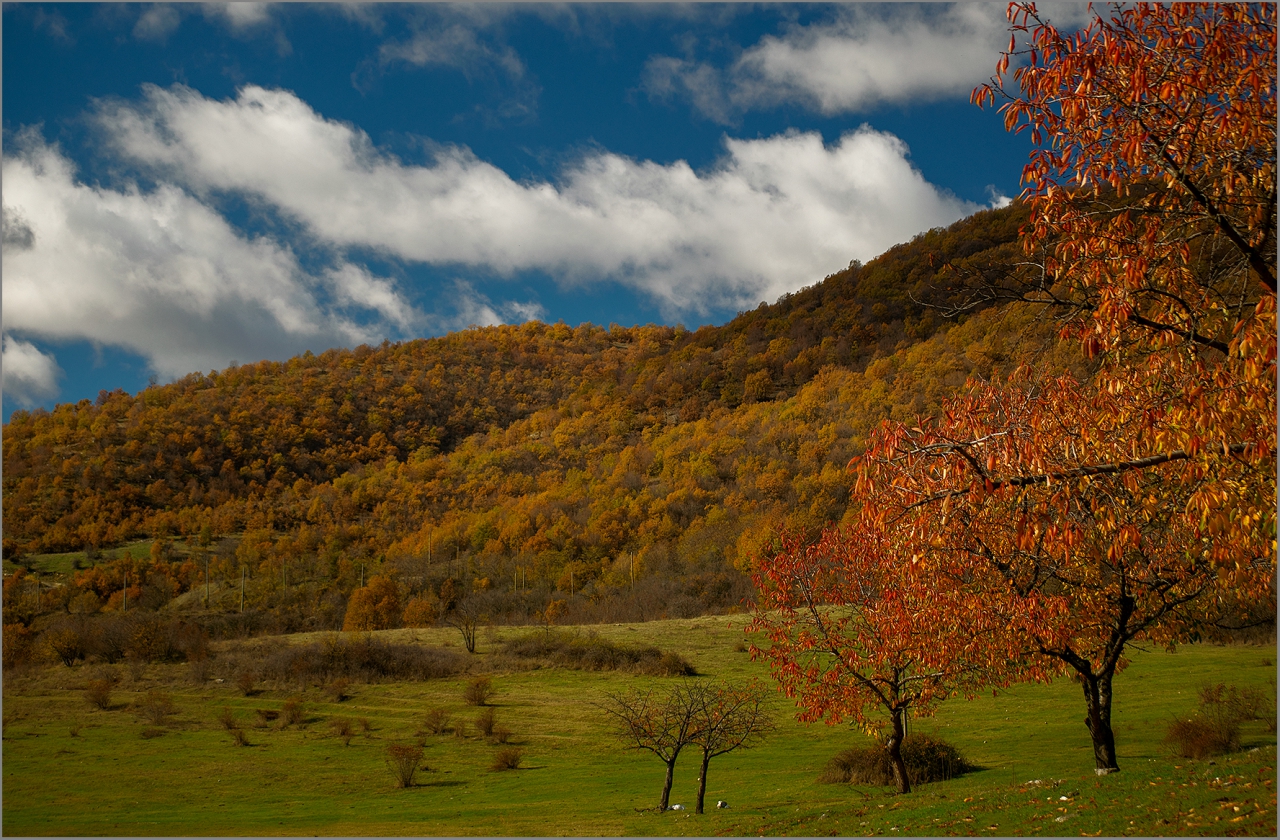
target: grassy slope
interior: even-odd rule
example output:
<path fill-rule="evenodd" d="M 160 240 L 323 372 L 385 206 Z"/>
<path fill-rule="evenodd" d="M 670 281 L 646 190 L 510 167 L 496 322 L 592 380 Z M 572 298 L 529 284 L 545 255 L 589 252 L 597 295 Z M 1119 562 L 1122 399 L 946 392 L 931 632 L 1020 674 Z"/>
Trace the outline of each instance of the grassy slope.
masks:
<path fill-rule="evenodd" d="M 4 684 L 3 827 L 6 834 L 260 835 L 265 834 L 424 835 L 867 834 L 1276 834 L 1275 736 L 1256 723 L 1245 730 L 1245 752 L 1213 762 L 1173 760 L 1158 742 L 1170 717 L 1193 710 L 1196 687 L 1211 680 L 1274 690 L 1273 648 L 1189 646 L 1176 653 L 1139 653 L 1118 682 L 1116 717 L 1121 774 L 1094 777 L 1078 688 L 1068 680 L 946 705 L 935 720 L 917 723 L 953 741 L 984 770 L 898 798 L 886 790 L 816 784 L 817 772 L 833 753 L 863 737 L 843 727 L 795 725 L 783 698 L 776 703 L 780 729 L 765 745 L 712 761 L 707 799 L 728 799 L 732 808 L 697 817 L 688 812 L 655 813 L 663 766 L 650 755 L 622 751 L 607 735 L 592 700 L 643 679 L 623 675 L 552 670 L 497 674 L 497 715 L 527 752 L 525 769 L 500 774 L 487 770 L 497 748 L 477 739 L 428 735 L 424 762 L 432 768 L 414 789 L 396 790 L 382 758 L 388 741 L 412 739 L 424 711 L 439 704 L 472 721 L 476 710 L 461 703 L 462 679 L 353 687 L 353 697 L 339 705 L 308 688 L 308 722 L 301 728 L 248 730 L 252 746 L 238 749 L 214 719 L 225 704 L 248 726 L 256 708 L 278 708 L 295 689 L 279 685 L 246 699 L 228 684 L 176 682 L 169 688 L 181 711 L 160 737 L 143 739 L 145 724 L 123 705 L 154 684 L 184 678 L 185 666 L 153 666 L 136 682 L 123 669 L 114 711 L 89 711 L 81 691 L 89 671 L 59 667 Z M 600 635 L 680 650 L 707 676 L 735 678 L 763 673 L 737 650 L 742 616 L 597 627 Z M 678 764 L 672 801 L 692 807 L 698 766 L 691 753 Z M 373 730 L 344 747 L 326 723 L 334 716 L 367 717 Z M 390 631 L 432 643 L 458 642 L 452 630 Z"/>

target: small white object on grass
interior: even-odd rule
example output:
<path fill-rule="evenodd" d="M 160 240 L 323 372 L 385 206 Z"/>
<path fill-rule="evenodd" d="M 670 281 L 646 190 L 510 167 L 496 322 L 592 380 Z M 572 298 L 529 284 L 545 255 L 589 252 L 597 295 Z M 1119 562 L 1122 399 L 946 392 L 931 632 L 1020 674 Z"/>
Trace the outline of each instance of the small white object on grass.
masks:
<path fill-rule="evenodd" d="M 717 809 L 724 809 L 729 807 L 727 802 L 722 800 L 718 800 L 716 804 Z"/>

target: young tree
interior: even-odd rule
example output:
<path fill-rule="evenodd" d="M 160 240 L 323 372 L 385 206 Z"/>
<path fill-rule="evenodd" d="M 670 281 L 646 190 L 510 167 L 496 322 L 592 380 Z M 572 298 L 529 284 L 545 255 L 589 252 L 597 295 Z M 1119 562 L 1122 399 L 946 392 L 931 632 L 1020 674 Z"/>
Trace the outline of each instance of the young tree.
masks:
<path fill-rule="evenodd" d="M 826 531 L 819 542 L 808 544 L 784 536 L 781 551 L 759 563 L 753 575 L 757 593 L 756 613 L 748 630 L 765 634 L 769 647 L 752 646 L 752 656 L 764 656 L 786 695 L 798 698 L 800 720 L 853 721 L 871 734 L 882 730 L 888 717 L 887 745 L 899 793 L 910 792 L 910 782 L 901 752 L 908 715 L 931 716 L 939 702 L 958 693 L 970 695 L 980 686 L 1047 676 L 1047 671 L 1029 658 L 1016 635 L 992 632 L 1002 621 L 1024 625 L 1053 624 L 1056 608 L 1051 600 L 1030 594 L 1020 606 L 1020 614 L 1000 615 L 974 590 L 946 585 L 942 567 L 923 561 L 902 532 L 884 528 L 868 504 L 855 524 Z"/>
<path fill-rule="evenodd" d="M 696 708 L 689 693 L 676 690 L 661 692 L 652 689 L 645 691 L 638 690 L 606 695 L 607 701 L 599 706 L 612 720 L 618 737 L 631 748 L 652 752 L 664 762 L 666 771 L 660 804 L 660 811 L 667 811 L 674 775 L 674 767 L 681 750 L 690 743 L 695 729 Z"/>
<path fill-rule="evenodd" d="M 343 631 L 353 631 L 389 629 L 397 626 L 401 616 L 401 610 L 398 588 L 394 580 L 385 576 L 375 576 L 370 578 L 368 585 L 357 589 L 352 593 L 344 620 Z"/>
<path fill-rule="evenodd" d="M 685 692 L 694 711 L 694 725 L 690 743 L 702 749 L 702 755 L 695 813 L 703 814 L 708 768 L 711 759 L 739 749 L 753 746 L 774 728 L 773 721 L 767 710 L 765 690 L 758 684 L 737 685 L 701 681 L 687 685 L 678 690 Z"/>

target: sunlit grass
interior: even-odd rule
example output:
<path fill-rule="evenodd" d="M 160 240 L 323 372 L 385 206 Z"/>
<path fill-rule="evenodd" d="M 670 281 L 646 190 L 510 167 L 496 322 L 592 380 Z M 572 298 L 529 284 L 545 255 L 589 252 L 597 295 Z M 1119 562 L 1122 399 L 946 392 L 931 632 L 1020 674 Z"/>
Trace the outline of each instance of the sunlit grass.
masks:
<path fill-rule="evenodd" d="M 149 666 L 136 682 L 122 665 L 112 711 L 91 710 L 82 692 L 95 667 L 56 668 L 4 680 L 4 829 L 9 834 L 267 835 L 272 834 L 417 835 L 880 834 L 1242 834 L 1275 835 L 1275 737 L 1259 721 L 1245 726 L 1243 752 L 1211 762 L 1174 759 L 1161 743 L 1169 719 L 1194 711 L 1197 686 L 1215 681 L 1262 688 L 1274 698 L 1274 648 L 1190 646 L 1175 652 L 1136 652 L 1133 665 L 1117 681 L 1115 718 L 1121 773 L 1095 777 L 1079 686 L 1066 679 L 945 705 L 936 719 L 912 723 L 954 743 L 982 770 L 899 797 L 887 789 L 818 784 L 818 773 L 832 754 L 866 737 L 848 728 L 795 724 L 786 698 L 774 701 L 780 728 L 764 745 L 713 760 L 709 773 L 707 801 L 727 800 L 731 807 L 695 817 L 691 811 L 656 813 L 663 766 L 649 755 L 620 750 L 593 704 L 608 690 L 675 679 L 549 669 L 493 673 L 496 714 L 526 755 L 521 770 L 491 772 L 496 746 L 474 736 L 477 710 L 462 700 L 466 676 L 430 682 L 352 685 L 349 699 L 337 704 L 317 685 L 301 691 L 308 710 L 302 727 L 255 728 L 257 709 L 280 709 L 298 686 L 263 684 L 261 694 L 245 697 L 230 683 L 191 684 L 186 665 Z M 737 647 L 746 618 L 728 616 L 589 628 L 607 639 L 679 651 L 704 675 L 734 679 L 768 675 Z M 388 742 L 422 740 L 426 767 L 412 789 L 397 789 L 384 760 Z M 153 686 L 171 693 L 180 711 L 159 737 L 141 737 L 149 725 L 126 706 Z M 439 706 L 466 722 L 471 737 L 420 734 L 425 713 Z M 678 763 L 672 801 L 692 807 L 697 781 L 696 755 L 689 753 Z M 387 637 L 461 647 L 461 636 L 448 628 L 388 631 Z M 481 671 L 503 637 L 539 630 L 503 628 L 481 635 L 476 665 Z M 232 709 L 251 745 L 238 748 L 217 718 L 223 707 Z M 345 747 L 328 723 L 336 716 L 368 721 Z"/>

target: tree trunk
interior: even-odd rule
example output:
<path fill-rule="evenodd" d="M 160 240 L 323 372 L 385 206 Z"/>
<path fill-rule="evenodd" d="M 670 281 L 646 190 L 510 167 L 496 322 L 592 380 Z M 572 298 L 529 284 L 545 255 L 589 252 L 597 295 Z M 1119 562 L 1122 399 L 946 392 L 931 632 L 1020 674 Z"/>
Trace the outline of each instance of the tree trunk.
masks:
<path fill-rule="evenodd" d="M 674 769 L 677 755 L 673 755 L 670 759 L 666 761 L 666 772 L 663 790 L 661 800 L 660 811 L 664 812 L 668 809 L 670 792 L 673 783 Z"/>
<path fill-rule="evenodd" d="M 702 759 L 695 813 L 700 814 L 704 814 L 704 804 L 707 774 L 710 759 L 710 755 L 709 751 L 704 750 Z"/>
<path fill-rule="evenodd" d="M 901 751 L 901 746 L 905 736 L 904 709 L 893 709 L 892 714 L 892 732 L 886 745 L 891 759 L 896 785 L 900 794 L 910 793 L 911 788 L 906 766 Z"/>
<path fill-rule="evenodd" d="M 1095 772 L 1101 776 L 1119 770 L 1116 758 L 1115 742 L 1111 721 L 1112 688 L 1113 670 L 1108 669 L 1097 675 L 1087 673 L 1082 674 L 1087 710 L 1085 724 L 1090 731 L 1095 757 Z"/>

